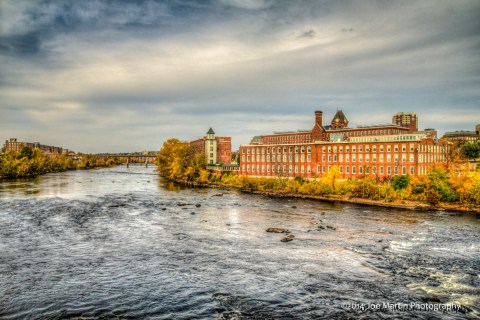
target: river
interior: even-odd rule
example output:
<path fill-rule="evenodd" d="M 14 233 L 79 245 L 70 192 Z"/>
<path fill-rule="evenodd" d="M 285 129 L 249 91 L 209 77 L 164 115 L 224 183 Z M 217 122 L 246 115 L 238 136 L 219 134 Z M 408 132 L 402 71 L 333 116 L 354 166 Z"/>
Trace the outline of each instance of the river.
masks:
<path fill-rule="evenodd" d="M 178 188 L 158 177 L 154 167 L 133 166 L 50 174 L 34 178 L 0 182 L 0 318 L 5 319 L 140 319 L 413 319 L 480 319 L 480 217 L 467 213 L 421 212 L 297 199 L 282 199 L 242 193 L 236 190 Z M 286 228 L 296 236 L 292 242 L 280 242 L 286 234 L 266 233 L 268 227 Z M 442 310 L 447 304 L 453 304 L 454 310 Z"/>

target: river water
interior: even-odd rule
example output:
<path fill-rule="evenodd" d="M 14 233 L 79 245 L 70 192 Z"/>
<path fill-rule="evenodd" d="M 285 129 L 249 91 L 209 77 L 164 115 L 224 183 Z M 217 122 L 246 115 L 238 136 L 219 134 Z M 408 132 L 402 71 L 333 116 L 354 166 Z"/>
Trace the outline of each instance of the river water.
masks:
<path fill-rule="evenodd" d="M 281 199 L 242 193 L 236 190 L 178 188 L 159 178 L 154 167 L 122 166 L 106 169 L 50 174 L 30 179 L 0 182 L 0 319 L 139 319 L 413 319 L 474 319 L 480 317 L 480 218 L 472 214 L 399 210 L 297 199 Z M 286 234 L 266 233 L 268 227 L 286 228 L 296 236 L 292 242 L 280 242 Z M 460 310 L 442 310 L 449 303 Z"/>

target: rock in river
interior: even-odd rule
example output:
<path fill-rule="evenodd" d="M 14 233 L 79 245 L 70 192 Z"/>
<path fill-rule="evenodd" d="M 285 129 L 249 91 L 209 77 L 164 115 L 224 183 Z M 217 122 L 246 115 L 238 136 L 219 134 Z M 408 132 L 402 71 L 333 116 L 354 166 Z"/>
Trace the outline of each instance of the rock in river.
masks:
<path fill-rule="evenodd" d="M 269 228 L 265 231 L 267 232 L 278 233 L 287 233 L 290 232 L 286 229 L 280 228 Z"/>
<path fill-rule="evenodd" d="M 281 242 L 287 242 L 291 241 L 295 238 L 293 234 L 289 234 L 286 236 L 282 239 L 281 238 Z"/>

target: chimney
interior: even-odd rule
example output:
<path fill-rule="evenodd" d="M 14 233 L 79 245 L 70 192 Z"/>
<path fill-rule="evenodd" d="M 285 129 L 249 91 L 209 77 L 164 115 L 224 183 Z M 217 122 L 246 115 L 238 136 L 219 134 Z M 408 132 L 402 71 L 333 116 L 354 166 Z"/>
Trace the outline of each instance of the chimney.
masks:
<path fill-rule="evenodd" d="M 315 125 L 320 125 L 318 126 L 322 127 L 322 120 L 323 112 L 321 111 L 315 111 Z"/>

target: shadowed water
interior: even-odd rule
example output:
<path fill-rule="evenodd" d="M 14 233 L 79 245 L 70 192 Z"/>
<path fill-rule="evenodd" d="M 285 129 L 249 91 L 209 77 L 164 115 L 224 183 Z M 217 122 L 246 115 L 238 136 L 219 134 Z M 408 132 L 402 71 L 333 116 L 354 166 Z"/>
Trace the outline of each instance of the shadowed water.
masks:
<path fill-rule="evenodd" d="M 131 166 L 88 171 L 78 171 L 47 175 L 31 179 L 0 182 L 0 319 L 120 318 L 183 319 L 382 319 L 394 317 L 400 319 L 473 319 L 480 317 L 480 239 L 480 221 L 476 215 L 439 212 L 419 212 L 291 199 L 279 199 L 241 193 L 235 190 L 201 189 L 179 189 L 159 179 L 153 167 Z M 453 303 L 462 307 L 460 311 L 371 309 L 380 303 L 422 304 L 426 302 L 439 305 Z M 285 235 L 265 232 L 268 227 L 288 228 L 296 237 L 292 242 L 280 242 Z"/>

